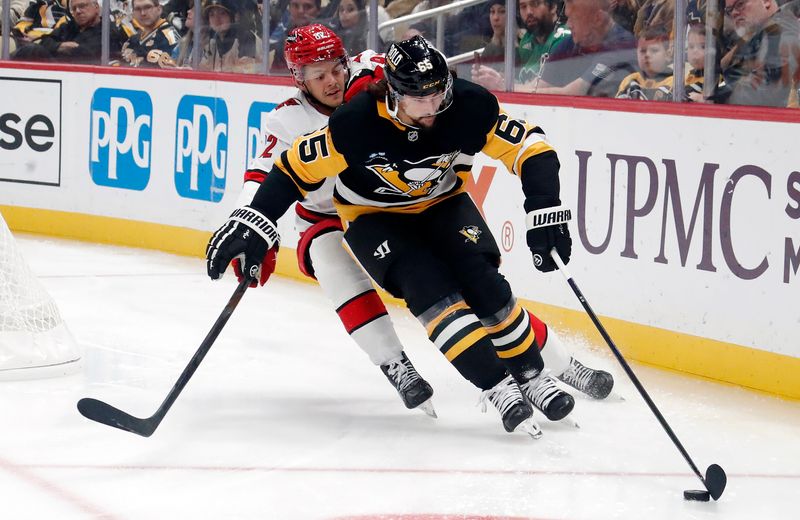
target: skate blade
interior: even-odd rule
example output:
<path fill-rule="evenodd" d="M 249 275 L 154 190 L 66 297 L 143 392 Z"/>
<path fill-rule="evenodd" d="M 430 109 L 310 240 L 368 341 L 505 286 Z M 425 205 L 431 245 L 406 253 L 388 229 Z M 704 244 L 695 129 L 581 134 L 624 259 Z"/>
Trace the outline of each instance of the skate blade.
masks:
<path fill-rule="evenodd" d="M 603 400 L 610 401 L 625 402 L 626 400 L 623 396 L 619 394 L 612 390 Z"/>
<path fill-rule="evenodd" d="M 577 429 L 580 429 L 580 425 L 571 417 L 567 416 L 558 421 L 556 421 L 569 426 L 570 426 Z"/>
<path fill-rule="evenodd" d="M 420 404 L 417 408 L 424 412 L 427 416 L 434 418 L 439 418 L 433 406 L 432 399 L 429 399 L 424 402 Z"/>
<path fill-rule="evenodd" d="M 533 418 L 529 418 L 524 421 L 518 425 L 515 431 L 518 431 L 526 433 L 534 439 L 538 439 L 542 437 L 543 433 L 537 422 Z"/>

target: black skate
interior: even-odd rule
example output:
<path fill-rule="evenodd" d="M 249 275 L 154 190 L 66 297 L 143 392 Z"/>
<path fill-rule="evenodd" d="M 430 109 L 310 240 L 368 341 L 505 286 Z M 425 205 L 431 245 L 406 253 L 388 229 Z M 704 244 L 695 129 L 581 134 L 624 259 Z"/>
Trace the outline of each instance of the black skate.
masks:
<path fill-rule="evenodd" d="M 533 410 L 523 397 L 520 389 L 513 376 L 509 375 L 492 388 L 484 391 L 478 404 L 482 404 L 482 411 L 486 412 L 486 401 L 491 402 L 500 412 L 504 428 L 508 432 L 512 432 L 518 429 L 537 439 L 542 436 L 541 430 L 532 416 Z"/>
<path fill-rule="evenodd" d="M 573 397 L 568 393 L 560 389 L 549 375 L 540 374 L 520 386 L 525 396 L 532 405 L 546 416 L 551 421 L 558 421 L 563 419 L 571 412 L 574 407 L 575 402 Z"/>
<path fill-rule="evenodd" d="M 436 418 L 437 416 L 431 401 L 433 389 L 417 372 L 404 352 L 398 357 L 379 367 L 398 392 L 404 404 L 408 409 L 419 408 L 429 416 Z"/>
<path fill-rule="evenodd" d="M 614 385 L 614 380 L 612 375 L 605 371 L 592 369 L 585 366 L 578 361 L 573 357 L 570 361 L 569 367 L 562 374 L 558 376 L 560 380 L 595 399 L 604 399 L 610 395 Z"/>

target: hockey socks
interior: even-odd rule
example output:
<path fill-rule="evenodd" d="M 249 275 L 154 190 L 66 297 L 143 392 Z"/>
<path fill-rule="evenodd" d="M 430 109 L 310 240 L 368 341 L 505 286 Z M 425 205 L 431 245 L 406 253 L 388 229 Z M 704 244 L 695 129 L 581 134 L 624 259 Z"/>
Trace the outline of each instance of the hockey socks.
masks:
<path fill-rule="evenodd" d="M 430 339 L 463 377 L 482 390 L 491 389 L 506 377 L 506 369 L 495 355 L 491 340 L 479 319 L 458 295 L 446 298 L 423 313 L 418 317 L 426 329 Z"/>
<path fill-rule="evenodd" d="M 540 374 L 544 367 L 544 362 L 540 354 L 536 340 L 536 335 L 528 313 L 512 298 L 500 311 L 493 315 L 482 319 L 486 331 L 489 335 L 499 357 L 521 385 Z"/>

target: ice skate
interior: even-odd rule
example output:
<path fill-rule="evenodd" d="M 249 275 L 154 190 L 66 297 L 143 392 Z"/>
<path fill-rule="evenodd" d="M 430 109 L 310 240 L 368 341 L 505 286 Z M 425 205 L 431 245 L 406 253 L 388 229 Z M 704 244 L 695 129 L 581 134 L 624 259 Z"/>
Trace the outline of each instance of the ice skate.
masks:
<path fill-rule="evenodd" d="M 418 408 L 431 417 L 436 418 L 437 416 L 431 400 L 433 389 L 418 373 L 404 352 L 400 356 L 391 360 L 380 368 L 397 391 L 406 407 L 410 409 Z"/>
<path fill-rule="evenodd" d="M 532 415 L 533 411 L 530 405 L 526 402 L 518 385 L 511 375 L 509 375 L 492 388 L 482 392 L 479 403 L 484 413 L 487 409 L 486 402 L 487 400 L 495 406 L 500 413 L 504 428 L 507 432 L 522 431 L 537 439 L 542 436 L 542 432 Z"/>
<path fill-rule="evenodd" d="M 567 417 L 574 407 L 574 398 L 568 393 L 560 389 L 549 375 L 541 374 L 520 386 L 525 396 L 532 405 L 546 416 L 551 421 L 562 421 L 573 426 L 578 427 L 577 423 Z"/>
<path fill-rule="evenodd" d="M 604 399 L 611 394 L 614 384 L 613 376 L 608 372 L 600 370 L 595 370 L 587 367 L 582 364 L 573 357 L 570 361 L 569 367 L 562 374 L 558 376 L 558 379 L 595 399 Z"/>

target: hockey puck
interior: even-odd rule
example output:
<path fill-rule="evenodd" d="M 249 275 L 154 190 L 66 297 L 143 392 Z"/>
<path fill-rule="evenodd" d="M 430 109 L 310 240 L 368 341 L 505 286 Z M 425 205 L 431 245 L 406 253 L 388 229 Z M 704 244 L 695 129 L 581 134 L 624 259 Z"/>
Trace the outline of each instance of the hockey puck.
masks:
<path fill-rule="evenodd" d="M 685 490 L 683 494 L 685 500 L 694 501 L 699 501 L 708 502 L 710 499 L 710 493 L 705 490 Z"/>

